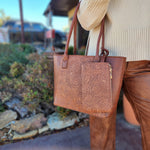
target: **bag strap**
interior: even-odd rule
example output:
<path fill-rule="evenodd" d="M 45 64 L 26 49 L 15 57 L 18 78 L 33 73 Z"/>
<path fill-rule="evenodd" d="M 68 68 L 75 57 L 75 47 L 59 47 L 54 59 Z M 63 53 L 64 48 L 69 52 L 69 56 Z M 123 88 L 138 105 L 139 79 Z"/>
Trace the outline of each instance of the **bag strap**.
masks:
<path fill-rule="evenodd" d="M 100 61 L 100 57 L 101 56 L 104 56 L 106 60 L 107 55 L 108 57 L 109 51 L 104 48 L 104 30 L 105 16 L 101 23 L 101 27 L 97 42 L 96 55 L 97 56 L 95 56 L 93 61 L 97 62 Z M 69 56 L 68 58 L 68 50 L 71 37 L 73 29 L 74 28 L 75 33 L 76 31 L 76 27 L 75 27 L 77 23 L 77 13 L 79 9 L 80 5 L 81 2 L 79 2 L 76 8 L 73 18 L 69 33 L 67 40 L 67 43 L 65 49 L 64 55 L 63 57 L 62 68 L 65 68 L 63 69 L 67 68 L 68 60 Z M 100 56 L 99 55 L 99 48 L 101 37 L 102 39 L 102 47 Z M 74 38 L 74 44 L 76 45 L 76 32 L 74 35 L 75 40 Z M 76 48 L 76 46 L 74 47 Z"/>
<path fill-rule="evenodd" d="M 102 37 L 100 37 L 100 33 L 98 38 L 98 41 L 97 41 L 97 49 L 99 48 L 100 40 L 101 40 L 101 38 L 102 38 L 101 54 L 100 55 L 106 55 L 107 56 L 109 55 L 109 51 L 106 49 L 104 47 L 106 46 L 104 46 L 104 42 L 105 42 L 104 31 L 106 30 L 104 28 L 105 27 L 105 20 L 106 20 L 105 17 L 103 19 L 101 23 Z M 86 49 L 86 52 L 85 55 L 87 55 L 88 54 L 88 50 L 89 50 L 90 36 L 87 43 L 87 49 Z M 98 51 L 98 50 L 97 50 Z M 99 53 L 99 52 L 98 53 Z"/>
<path fill-rule="evenodd" d="M 96 52 L 95 61 L 100 61 L 100 58 L 102 58 L 101 62 L 102 60 L 103 62 L 107 60 L 106 59 L 109 54 L 109 50 L 105 49 L 104 45 L 105 41 L 105 35 L 104 37 L 105 28 L 105 19 L 106 21 L 105 17 L 107 16 L 105 16 L 102 21 L 101 24 L 100 34 L 99 34 L 97 42 L 97 47 Z M 99 53 L 99 48 L 101 37 L 102 39 L 101 54 L 99 55 L 104 57 L 98 57 Z"/>
<path fill-rule="evenodd" d="M 77 38 L 77 22 L 76 20 L 74 27 L 74 45 L 73 54 L 76 55 L 77 47 L 77 43 L 76 38 L 77 40 L 76 36 Z"/>

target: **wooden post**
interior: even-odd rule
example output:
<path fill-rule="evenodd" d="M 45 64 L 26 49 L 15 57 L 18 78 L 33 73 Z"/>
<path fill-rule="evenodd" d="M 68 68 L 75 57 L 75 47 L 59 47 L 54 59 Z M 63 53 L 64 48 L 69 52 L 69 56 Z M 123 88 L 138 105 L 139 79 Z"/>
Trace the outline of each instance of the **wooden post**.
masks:
<path fill-rule="evenodd" d="M 22 4 L 22 0 L 19 0 L 20 11 L 20 15 L 21 27 L 21 42 L 24 43 L 25 43 L 24 34 L 24 27 L 23 14 Z"/>

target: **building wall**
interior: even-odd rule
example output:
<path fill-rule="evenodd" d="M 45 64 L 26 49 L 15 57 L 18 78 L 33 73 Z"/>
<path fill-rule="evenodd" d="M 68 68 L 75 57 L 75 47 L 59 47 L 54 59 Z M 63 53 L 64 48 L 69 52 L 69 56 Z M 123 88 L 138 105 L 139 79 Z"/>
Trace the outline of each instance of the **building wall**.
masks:
<path fill-rule="evenodd" d="M 72 8 L 68 13 L 69 20 L 69 24 L 71 24 L 71 21 L 73 17 L 75 10 L 76 7 Z"/>

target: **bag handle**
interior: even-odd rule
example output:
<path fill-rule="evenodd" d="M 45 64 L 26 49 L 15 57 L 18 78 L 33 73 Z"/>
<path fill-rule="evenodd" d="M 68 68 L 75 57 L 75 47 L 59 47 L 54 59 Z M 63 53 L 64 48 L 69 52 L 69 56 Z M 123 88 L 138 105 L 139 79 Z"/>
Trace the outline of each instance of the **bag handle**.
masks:
<path fill-rule="evenodd" d="M 103 57 L 104 59 L 102 61 L 105 61 L 107 56 L 108 56 L 109 52 L 109 51 L 104 48 L 104 29 L 105 17 L 104 17 L 101 23 L 101 27 L 97 42 L 96 56 L 94 57 L 94 61 L 97 62 L 99 62 L 100 60 L 100 56 L 105 56 Z M 69 44 L 71 37 L 73 29 L 73 27 L 75 32 L 76 30 L 76 26 L 75 28 L 77 21 L 77 13 L 79 9 L 80 3 L 81 2 L 79 2 L 76 8 L 73 18 L 69 33 L 67 40 L 67 44 L 66 45 L 64 54 L 62 62 L 62 68 L 65 68 L 63 69 L 67 68 L 68 60 L 69 59 L 68 52 Z M 102 44 L 101 53 L 99 57 L 99 48 L 101 37 L 102 39 Z M 76 42 L 76 32 L 74 35 L 75 40 L 74 38 L 74 44 L 77 45 L 75 44 Z M 76 46 L 74 47 L 76 48 Z"/>
<path fill-rule="evenodd" d="M 105 62 L 107 57 L 109 54 L 109 50 L 105 49 L 104 46 L 105 38 L 104 34 L 105 28 L 104 29 L 105 25 L 105 19 L 106 21 L 105 17 L 102 19 L 100 32 L 98 37 L 97 44 L 96 55 L 94 60 L 96 61 L 100 61 L 100 59 L 101 58 L 101 61 Z M 102 38 L 102 42 L 101 51 L 100 57 L 99 56 L 99 47 L 101 38 Z M 101 57 L 102 55 L 104 57 Z"/>
<path fill-rule="evenodd" d="M 77 32 L 76 34 L 77 30 L 77 22 L 76 20 L 74 27 L 74 45 L 73 54 L 76 55 L 77 47 L 76 36 Z"/>
<path fill-rule="evenodd" d="M 76 22 L 77 18 L 77 14 L 80 4 L 80 2 L 79 2 L 76 8 L 73 18 L 71 26 L 69 32 L 66 45 L 63 59 L 63 63 L 62 67 L 65 68 L 67 68 L 68 55 L 68 51 L 69 45 L 70 40 L 74 26 L 75 25 L 76 25 L 77 20 Z M 76 33 L 74 37 L 76 40 Z M 74 32 L 76 30 L 76 26 L 75 28 Z M 75 44 L 75 41 L 74 42 Z"/>
<path fill-rule="evenodd" d="M 101 38 L 102 38 L 102 41 L 101 52 L 100 56 L 105 55 L 106 55 L 106 58 L 109 54 L 109 51 L 108 50 L 104 48 L 104 43 L 105 37 L 104 36 L 104 32 L 105 28 L 104 30 L 105 24 L 105 17 L 104 17 L 101 23 L 102 37 L 101 37 L 100 33 L 99 35 L 97 43 L 97 51 L 99 51 L 99 46 Z M 90 40 L 90 36 L 87 42 L 87 47 L 85 55 L 89 54 L 88 53 Z M 99 55 L 99 52 L 98 53 Z"/>

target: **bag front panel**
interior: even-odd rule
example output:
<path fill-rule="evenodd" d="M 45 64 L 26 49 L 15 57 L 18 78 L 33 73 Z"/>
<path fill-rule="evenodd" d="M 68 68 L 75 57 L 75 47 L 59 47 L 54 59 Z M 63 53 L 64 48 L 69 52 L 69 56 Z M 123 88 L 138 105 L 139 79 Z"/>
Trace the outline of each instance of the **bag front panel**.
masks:
<path fill-rule="evenodd" d="M 69 54 L 68 65 L 66 69 L 64 69 L 62 68 L 62 64 L 63 56 L 61 55 L 55 55 L 54 58 L 54 100 L 55 98 L 54 104 L 63 107 L 77 111 L 81 111 L 82 109 L 82 91 L 81 70 L 81 66 L 82 64 L 87 62 L 92 61 L 93 57 L 84 56 L 80 56 L 74 55 L 76 56 L 70 55 Z"/>

